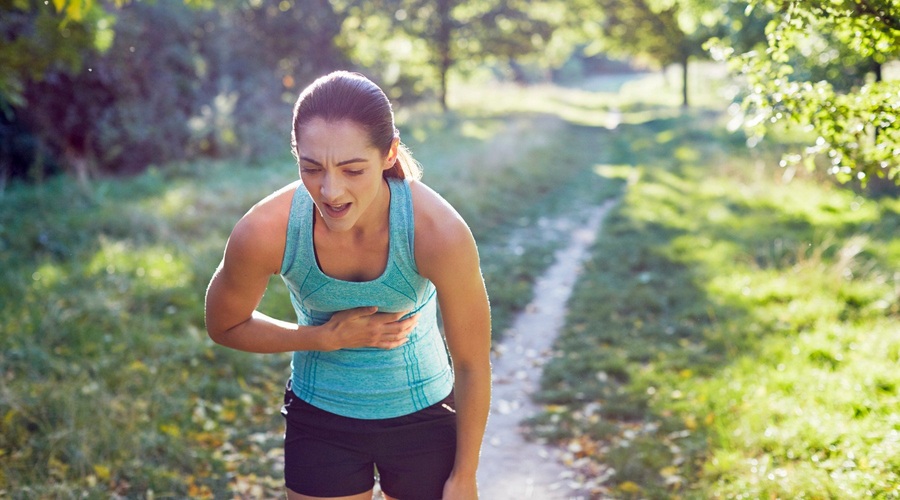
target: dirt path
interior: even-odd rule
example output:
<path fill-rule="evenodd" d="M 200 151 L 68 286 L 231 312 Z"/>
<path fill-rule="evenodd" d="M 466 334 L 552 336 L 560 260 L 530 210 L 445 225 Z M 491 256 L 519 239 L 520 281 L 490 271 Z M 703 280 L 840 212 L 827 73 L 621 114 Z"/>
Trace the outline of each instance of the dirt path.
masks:
<path fill-rule="evenodd" d="M 496 346 L 493 361 L 494 380 L 492 410 L 486 433 L 479 470 L 480 497 L 486 500 L 563 499 L 587 498 L 586 494 L 580 492 L 572 479 L 573 475 L 561 462 L 559 450 L 534 442 L 526 441 L 519 429 L 521 421 L 538 412 L 539 408 L 533 403 L 531 396 L 539 386 L 542 368 L 549 356 L 552 345 L 564 322 L 567 303 L 582 265 L 607 213 L 615 201 L 608 201 L 603 206 L 592 208 L 587 224 L 571 230 L 571 240 L 568 246 L 557 252 L 555 262 L 535 284 L 534 299 L 524 312 L 520 313 L 502 342 Z"/>

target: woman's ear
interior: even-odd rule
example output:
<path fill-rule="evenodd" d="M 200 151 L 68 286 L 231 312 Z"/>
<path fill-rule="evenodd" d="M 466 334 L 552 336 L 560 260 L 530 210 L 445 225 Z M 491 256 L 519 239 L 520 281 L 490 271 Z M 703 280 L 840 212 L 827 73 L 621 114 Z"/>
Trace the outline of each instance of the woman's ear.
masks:
<path fill-rule="evenodd" d="M 388 151 L 383 168 L 383 170 L 387 170 L 393 167 L 398 159 L 399 153 L 399 147 L 400 141 L 399 136 L 394 136 Z"/>

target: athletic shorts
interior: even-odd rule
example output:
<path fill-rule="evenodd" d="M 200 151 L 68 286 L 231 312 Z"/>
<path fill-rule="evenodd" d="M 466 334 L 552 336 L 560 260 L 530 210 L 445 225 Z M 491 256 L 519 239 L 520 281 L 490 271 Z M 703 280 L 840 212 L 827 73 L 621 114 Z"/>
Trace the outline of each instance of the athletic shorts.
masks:
<path fill-rule="evenodd" d="M 391 497 L 403 500 L 433 500 L 441 498 L 444 485 L 453 467 L 456 448 L 456 418 L 453 392 L 443 400 L 418 412 L 395 418 L 373 420 L 349 418 L 328 412 L 304 402 L 291 391 L 289 383 L 285 393 L 282 413 L 286 421 L 285 444 L 285 484 L 288 489 L 307 496 L 326 497 L 350 496 L 372 490 L 377 470 L 382 491 Z"/>

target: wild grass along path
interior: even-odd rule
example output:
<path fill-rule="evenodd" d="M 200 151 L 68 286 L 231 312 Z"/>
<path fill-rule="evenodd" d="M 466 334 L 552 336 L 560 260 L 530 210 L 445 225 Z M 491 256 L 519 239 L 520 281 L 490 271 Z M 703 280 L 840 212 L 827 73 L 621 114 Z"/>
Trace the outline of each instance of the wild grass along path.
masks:
<path fill-rule="evenodd" d="M 615 202 L 611 200 L 592 209 L 584 226 L 570 228 L 571 242 L 556 253 L 554 264 L 536 281 L 533 301 L 517 316 L 510 330 L 495 348 L 493 359 L 493 402 L 479 469 L 480 497 L 491 500 L 556 499 L 588 498 L 585 493 L 580 492 L 571 472 L 560 462 L 558 450 L 536 442 L 526 441 L 520 430 L 521 422 L 539 411 L 531 398 L 539 386 L 543 363 L 548 359 L 552 345 L 565 320 L 566 306 L 582 266 L 598 233 L 605 215 Z M 555 224 L 574 224 L 565 219 L 558 219 Z"/>

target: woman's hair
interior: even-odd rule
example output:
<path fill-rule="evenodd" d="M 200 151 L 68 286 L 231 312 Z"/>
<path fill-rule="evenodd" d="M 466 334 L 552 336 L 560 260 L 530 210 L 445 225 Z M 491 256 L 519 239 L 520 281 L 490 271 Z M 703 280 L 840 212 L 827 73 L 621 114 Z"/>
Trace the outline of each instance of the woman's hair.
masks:
<path fill-rule="evenodd" d="M 399 137 L 399 132 L 394 124 L 394 117 L 390 102 L 384 92 L 374 83 L 361 74 L 344 71 L 336 71 L 319 78 L 302 91 L 293 109 L 291 144 L 294 156 L 298 157 L 298 139 L 300 130 L 317 117 L 329 122 L 348 120 L 360 126 L 366 131 L 372 146 L 376 147 L 383 155 L 387 155 L 394 137 Z M 398 155 L 395 164 L 383 173 L 385 177 L 406 178 L 417 179 L 421 177 L 421 166 L 412 156 L 407 147 L 401 143 L 398 148 Z"/>

